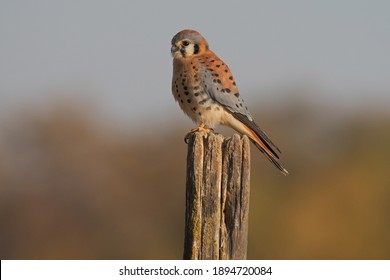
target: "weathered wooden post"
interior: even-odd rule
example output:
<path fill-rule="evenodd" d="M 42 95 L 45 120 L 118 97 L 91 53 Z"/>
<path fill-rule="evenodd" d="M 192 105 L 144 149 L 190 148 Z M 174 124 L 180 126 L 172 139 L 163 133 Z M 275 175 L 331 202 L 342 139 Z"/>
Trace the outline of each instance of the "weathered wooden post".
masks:
<path fill-rule="evenodd" d="M 247 136 L 242 137 L 236 134 L 229 138 L 211 133 L 207 135 L 201 132 L 196 132 L 191 135 L 188 142 L 186 196 L 185 237 L 183 259 L 203 260 L 246 259 L 247 247 L 249 205 L 250 181 L 250 147 Z"/>

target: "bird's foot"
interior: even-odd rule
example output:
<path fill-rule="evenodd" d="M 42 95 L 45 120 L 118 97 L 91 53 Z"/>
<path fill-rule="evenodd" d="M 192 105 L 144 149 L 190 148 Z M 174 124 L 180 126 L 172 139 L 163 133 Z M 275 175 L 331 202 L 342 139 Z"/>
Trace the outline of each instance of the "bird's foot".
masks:
<path fill-rule="evenodd" d="M 184 139 L 185 143 L 188 144 L 188 141 L 191 135 L 192 134 L 196 132 L 205 132 L 203 133 L 208 134 L 213 131 L 215 131 L 211 128 L 206 128 L 204 123 L 201 123 L 197 128 L 191 129 L 191 131 L 187 133 Z"/>

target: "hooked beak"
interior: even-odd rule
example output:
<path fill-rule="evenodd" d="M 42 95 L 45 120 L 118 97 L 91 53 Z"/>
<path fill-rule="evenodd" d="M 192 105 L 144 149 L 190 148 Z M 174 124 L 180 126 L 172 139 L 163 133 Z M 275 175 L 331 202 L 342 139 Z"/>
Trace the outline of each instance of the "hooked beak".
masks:
<path fill-rule="evenodd" d="M 179 49 L 179 47 L 175 45 L 172 45 L 171 50 L 171 55 L 174 56 L 174 55 Z"/>

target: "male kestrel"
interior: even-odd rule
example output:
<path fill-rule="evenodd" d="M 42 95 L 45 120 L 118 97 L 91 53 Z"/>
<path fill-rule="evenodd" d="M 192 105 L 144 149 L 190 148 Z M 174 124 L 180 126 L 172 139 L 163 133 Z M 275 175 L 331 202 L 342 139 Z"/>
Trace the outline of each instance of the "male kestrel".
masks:
<path fill-rule="evenodd" d="M 205 38 L 198 32 L 194 30 L 182 30 L 174 36 L 171 42 L 171 53 L 173 57 L 173 68 L 172 91 L 175 99 L 179 104 L 181 108 L 191 119 L 200 125 L 191 131 L 192 132 L 201 130 L 207 133 L 213 128 L 220 124 L 229 126 L 238 132 L 247 136 L 256 146 L 285 176 L 289 173 L 278 161 L 279 157 L 276 151 L 281 152 L 276 146 L 254 121 L 254 120 L 240 95 L 232 74 L 228 67 L 215 53 L 211 51 Z"/>

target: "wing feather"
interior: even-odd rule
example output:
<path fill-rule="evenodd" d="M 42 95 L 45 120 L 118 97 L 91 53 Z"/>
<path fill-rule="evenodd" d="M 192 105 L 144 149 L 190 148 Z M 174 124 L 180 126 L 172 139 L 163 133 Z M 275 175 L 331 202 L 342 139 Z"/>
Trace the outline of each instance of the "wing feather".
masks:
<path fill-rule="evenodd" d="M 280 153 L 281 153 L 280 149 L 276 146 L 266 134 L 255 122 L 239 93 L 238 89 L 235 84 L 231 71 L 225 63 L 223 67 L 219 67 L 214 69 L 202 65 L 202 73 L 204 73 L 204 88 L 213 100 L 222 105 L 238 120 L 254 131 L 255 133 L 276 158 L 280 158 L 274 150 L 275 149 Z M 226 79 L 220 77 L 230 77 Z"/>

